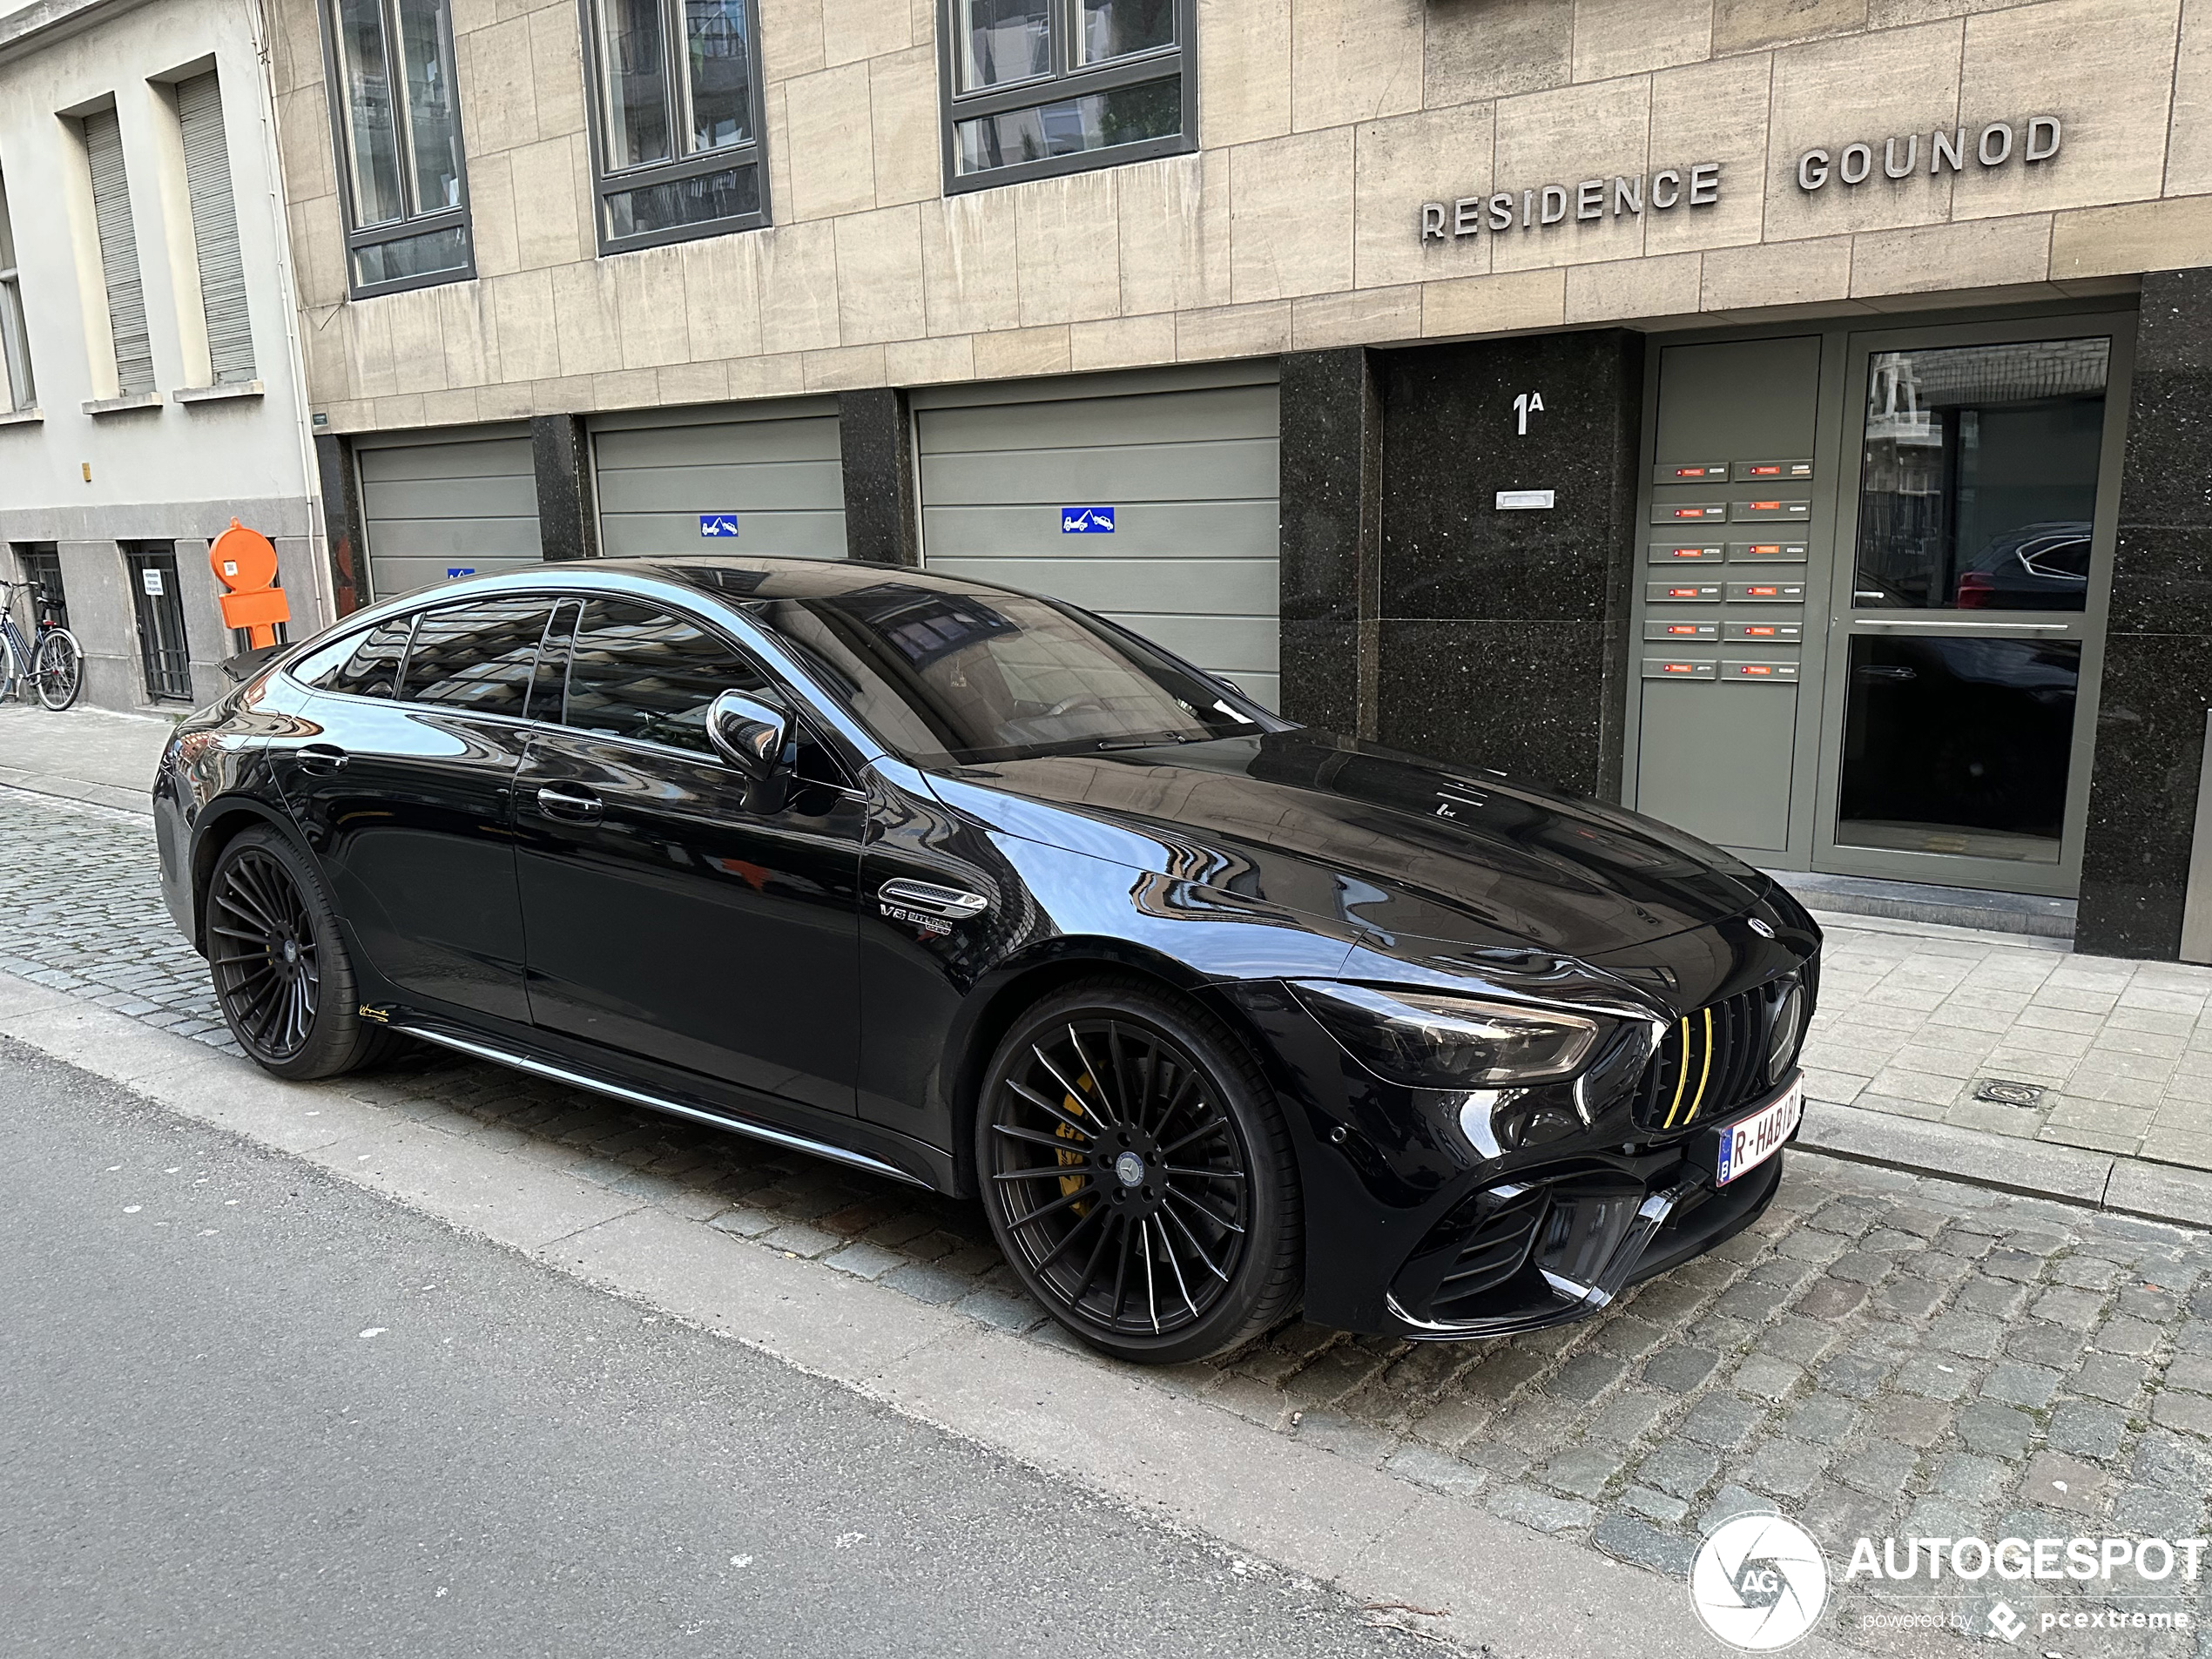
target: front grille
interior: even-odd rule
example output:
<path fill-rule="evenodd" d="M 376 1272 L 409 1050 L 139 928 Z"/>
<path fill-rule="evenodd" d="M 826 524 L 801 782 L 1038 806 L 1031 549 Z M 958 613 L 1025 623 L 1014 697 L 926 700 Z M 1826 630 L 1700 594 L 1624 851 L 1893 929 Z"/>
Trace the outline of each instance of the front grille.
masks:
<path fill-rule="evenodd" d="M 1646 1069 L 1633 1116 L 1636 1127 L 1649 1130 L 1679 1130 L 1725 1114 L 1749 1103 L 1766 1089 L 1766 1042 L 1770 1015 L 1791 982 L 1784 981 L 1736 995 L 1676 1019 Z"/>

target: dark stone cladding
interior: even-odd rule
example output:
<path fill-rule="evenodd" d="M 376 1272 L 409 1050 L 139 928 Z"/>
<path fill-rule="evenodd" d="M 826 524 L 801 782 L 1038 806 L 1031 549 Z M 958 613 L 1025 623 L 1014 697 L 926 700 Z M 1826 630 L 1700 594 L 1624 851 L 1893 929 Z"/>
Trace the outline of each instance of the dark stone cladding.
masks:
<path fill-rule="evenodd" d="M 1385 742 L 1617 800 L 1621 784 L 1643 355 L 1641 334 L 1606 329 L 1377 353 L 1384 426 L 1378 601 L 1377 735 Z M 1549 510 L 1499 510 L 1496 491 L 1552 489 L 1556 504 Z M 1514 401 L 1521 393 L 1541 394 L 1544 407 L 1520 434 Z"/>
<path fill-rule="evenodd" d="M 582 418 L 572 415 L 534 415 L 529 422 L 537 502 L 542 556 L 548 561 L 566 561 L 598 556 L 599 549 L 589 442 Z"/>
<path fill-rule="evenodd" d="M 2177 956 L 2209 707 L 2212 707 L 2212 270 L 2197 269 L 2144 276 L 2127 434 L 2111 602 L 2099 705 L 2075 943 L 2081 952 L 2118 956 L 2171 959 Z"/>
<path fill-rule="evenodd" d="M 368 598 L 366 562 L 366 544 L 358 481 L 349 443 L 341 435 L 318 432 L 314 438 L 329 562 L 334 617 L 342 617 L 360 608 Z"/>
<path fill-rule="evenodd" d="M 1352 735 L 1360 730 L 1360 620 L 1372 616 L 1372 591 L 1378 566 L 1382 418 L 1371 354 L 1363 347 L 1288 354 L 1279 361 L 1280 475 L 1279 585 L 1282 706 L 1289 718 Z"/>
<path fill-rule="evenodd" d="M 847 556 L 855 560 L 911 567 L 921 563 L 909 415 L 904 394 L 895 389 L 880 388 L 843 392 L 838 395 Z"/>

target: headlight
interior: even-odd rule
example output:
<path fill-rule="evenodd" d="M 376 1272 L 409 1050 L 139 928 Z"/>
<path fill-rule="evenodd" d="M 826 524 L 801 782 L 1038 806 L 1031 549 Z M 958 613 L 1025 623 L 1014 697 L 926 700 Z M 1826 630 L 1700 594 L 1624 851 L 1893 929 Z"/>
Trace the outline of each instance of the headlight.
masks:
<path fill-rule="evenodd" d="M 1586 1062 L 1604 1028 L 1597 1018 L 1552 1009 L 1409 989 L 1384 990 L 1354 984 L 1295 981 L 1291 987 L 1306 1007 L 1347 1050 L 1380 1076 L 1407 1086 L 1436 1089 L 1492 1088 L 1527 1084 L 1569 1077 Z"/>
<path fill-rule="evenodd" d="M 1767 1081 L 1771 1084 L 1781 1078 L 1794 1061 L 1803 1035 L 1805 1000 L 1802 983 L 1793 983 L 1774 1012 L 1770 1023 L 1767 1062 Z"/>

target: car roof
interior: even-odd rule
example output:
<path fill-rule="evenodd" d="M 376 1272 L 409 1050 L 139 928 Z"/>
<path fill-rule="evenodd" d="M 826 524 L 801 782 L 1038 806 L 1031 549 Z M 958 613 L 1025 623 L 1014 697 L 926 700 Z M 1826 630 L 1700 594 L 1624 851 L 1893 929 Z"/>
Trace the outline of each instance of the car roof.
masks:
<path fill-rule="evenodd" d="M 590 560 L 590 569 L 611 574 L 628 572 L 676 583 L 733 603 L 828 597 L 898 584 L 949 593 L 991 590 L 993 584 L 947 577 L 909 567 L 864 562 L 801 557 L 704 554 L 630 556 Z"/>

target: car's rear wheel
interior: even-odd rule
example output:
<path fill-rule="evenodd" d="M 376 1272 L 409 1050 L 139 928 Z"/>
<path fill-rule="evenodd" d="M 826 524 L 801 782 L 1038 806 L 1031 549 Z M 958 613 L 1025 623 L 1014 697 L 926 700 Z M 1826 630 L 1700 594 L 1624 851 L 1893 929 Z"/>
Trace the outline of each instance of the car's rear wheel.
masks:
<path fill-rule="evenodd" d="M 1028 1288 L 1071 1332 L 1105 1352 L 1140 1363 L 1175 1363 L 1222 1352 L 1261 1332 L 1294 1310 L 1302 1288 L 1302 1218 L 1294 1152 L 1275 1096 L 1247 1050 L 1204 1010 L 1136 980 L 1113 975 L 1069 986 L 1026 1012 L 1002 1040 L 986 1076 L 977 1113 L 977 1164 L 984 1204 L 998 1242 Z"/>
<path fill-rule="evenodd" d="M 243 831 L 223 848 L 211 873 L 206 900 L 206 943 L 218 1000 L 233 1036 L 246 1054 L 266 1070 L 291 1080 L 325 1077 L 357 1069 L 379 1055 L 389 1040 L 388 1031 L 360 1017 L 356 987 L 333 907 L 317 873 L 300 850 L 272 829 L 258 826 Z"/>

